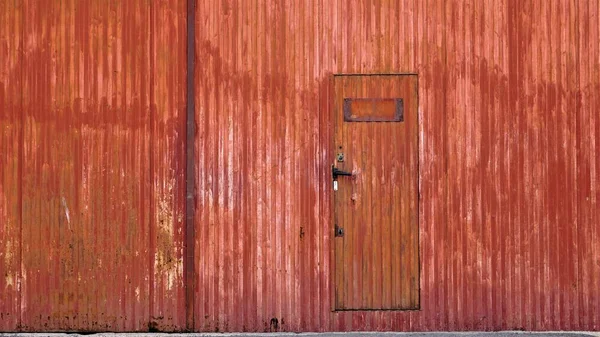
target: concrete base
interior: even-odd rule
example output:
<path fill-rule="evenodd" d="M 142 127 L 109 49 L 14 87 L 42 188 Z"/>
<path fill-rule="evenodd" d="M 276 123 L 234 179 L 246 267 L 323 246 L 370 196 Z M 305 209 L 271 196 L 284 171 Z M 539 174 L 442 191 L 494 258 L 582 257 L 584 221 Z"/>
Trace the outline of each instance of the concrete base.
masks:
<path fill-rule="evenodd" d="M 592 337 L 600 337 L 600 332 L 580 332 L 582 331 L 570 332 L 561 331 L 553 332 L 534 332 L 512 331 L 501 331 L 499 332 L 421 332 L 417 333 L 403 332 L 345 332 L 323 333 L 175 333 L 171 334 L 165 333 L 98 333 L 88 334 L 66 333 L 0 333 L 0 337 L 74 337 L 78 336 L 95 337 L 200 337 L 285 337 L 360 337 L 364 336 L 369 337 L 451 337 L 455 336 L 462 337 Z"/>

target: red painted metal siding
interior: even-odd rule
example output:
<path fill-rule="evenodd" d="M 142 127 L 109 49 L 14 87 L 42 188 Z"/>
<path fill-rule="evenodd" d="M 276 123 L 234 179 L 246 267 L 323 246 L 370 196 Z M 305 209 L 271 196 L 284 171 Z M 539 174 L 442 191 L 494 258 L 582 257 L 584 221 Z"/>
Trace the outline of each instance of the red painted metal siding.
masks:
<path fill-rule="evenodd" d="M 197 1 L 196 28 L 197 209 L 196 214 L 196 329 L 209 331 L 272 330 L 300 331 L 335 330 L 465 330 L 469 329 L 600 330 L 600 235 L 598 226 L 600 118 L 597 114 L 600 94 L 599 9 L 597 2 L 584 0 L 542 1 L 321 1 L 213 1 Z M 331 113 L 332 73 L 390 73 L 409 72 L 419 73 L 421 311 L 331 313 L 332 267 L 331 179 L 333 118 Z"/>
<path fill-rule="evenodd" d="M 578 0 L 540 1 L 492 0 L 323 1 L 196 1 L 195 37 L 196 167 L 194 329 L 201 331 L 447 330 L 516 329 L 547 330 L 600 330 L 600 237 L 599 220 L 600 126 L 600 7 L 596 1 Z M 186 1 L 79 2 L 74 1 L 0 1 L 0 331 L 99 330 L 182 330 L 186 324 L 184 261 L 186 53 Z M 332 75 L 336 73 L 391 73 L 416 72 L 419 78 L 420 203 L 419 208 L 421 311 L 332 312 L 332 234 L 331 165 L 333 161 Z"/>
<path fill-rule="evenodd" d="M 20 58 L 22 26 L 22 12 L 19 4 L 13 1 L 0 1 L 0 8 L 0 332 L 14 329 L 18 322 L 20 266 L 20 197 L 21 185 L 20 172 L 22 159 L 20 149 L 22 131 L 21 124 L 21 115 L 22 105 L 21 94 L 22 72 Z"/>
<path fill-rule="evenodd" d="M 30 331 L 73 330 L 180 330 L 185 328 L 183 249 L 184 190 L 186 10 L 185 2 L 157 1 L 94 2 L 64 1 L 1 1 L 0 73 L 0 149 L 0 268 L 0 329 Z"/>

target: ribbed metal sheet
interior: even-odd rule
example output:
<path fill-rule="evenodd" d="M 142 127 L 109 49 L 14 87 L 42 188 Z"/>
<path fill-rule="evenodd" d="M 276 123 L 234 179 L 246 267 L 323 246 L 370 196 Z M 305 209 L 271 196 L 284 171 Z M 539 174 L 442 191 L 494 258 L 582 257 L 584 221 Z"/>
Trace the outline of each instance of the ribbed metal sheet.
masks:
<path fill-rule="evenodd" d="M 551 329 L 600 330 L 600 235 L 598 227 L 599 115 L 599 10 L 597 1 L 375 1 L 197 1 L 196 23 L 197 199 L 195 256 L 197 272 L 195 322 L 197 331 L 431 330 Z M 336 73 L 395 73 L 401 72 L 419 73 L 421 310 L 400 312 L 332 312 L 331 260 L 333 227 L 331 221 L 332 75 Z"/>
<path fill-rule="evenodd" d="M 0 281 L 0 329 L 30 331 L 75 330 L 180 330 L 185 328 L 185 311 L 183 271 L 183 249 L 184 195 L 178 191 L 185 188 L 185 70 L 186 2 L 155 1 L 95 2 L 63 1 L 0 1 L 1 34 L 0 45 L 0 138 L 0 253 L 1 276 Z"/>
<path fill-rule="evenodd" d="M 196 200 L 194 234 L 195 282 L 190 293 L 196 331 L 454 330 L 600 330 L 600 235 L 599 222 L 600 124 L 600 9 L 597 1 L 577 0 L 538 1 L 489 0 L 324 1 L 206 0 L 195 3 Z M 184 277 L 185 207 L 186 1 L 54 2 L 0 1 L 0 331 L 101 330 L 180 330 L 186 327 L 186 299 Z M 418 73 L 420 169 L 419 178 L 420 311 L 333 311 L 332 253 L 333 73 Z"/>
<path fill-rule="evenodd" d="M 19 316 L 19 311 L 20 253 L 20 194 L 22 181 L 20 172 L 22 159 L 20 148 L 22 131 L 21 114 L 22 107 L 21 92 L 22 74 L 20 55 L 22 43 L 22 14 L 20 5 L 15 2 L 1 1 L 0 6 L 0 332 L 16 328 Z"/>

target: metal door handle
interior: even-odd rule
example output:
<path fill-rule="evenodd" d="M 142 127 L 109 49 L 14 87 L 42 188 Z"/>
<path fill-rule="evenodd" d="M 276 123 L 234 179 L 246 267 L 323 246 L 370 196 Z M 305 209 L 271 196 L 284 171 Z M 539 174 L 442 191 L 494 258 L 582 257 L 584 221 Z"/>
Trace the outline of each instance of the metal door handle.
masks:
<path fill-rule="evenodd" d="M 354 175 L 350 172 L 340 170 L 335 167 L 332 167 L 332 174 L 333 180 L 337 180 L 337 177 L 340 176 L 350 176 Z"/>

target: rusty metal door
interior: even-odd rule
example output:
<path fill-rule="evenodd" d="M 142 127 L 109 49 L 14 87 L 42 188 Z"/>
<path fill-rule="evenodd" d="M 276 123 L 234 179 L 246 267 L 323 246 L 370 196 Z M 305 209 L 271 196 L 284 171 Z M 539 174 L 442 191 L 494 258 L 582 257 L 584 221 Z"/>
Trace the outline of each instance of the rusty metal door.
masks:
<path fill-rule="evenodd" d="M 334 77 L 335 96 L 334 109 L 336 125 L 335 134 L 335 161 L 332 171 L 334 194 L 335 310 L 368 310 L 417 309 L 419 305 L 418 209 L 418 146 L 417 75 L 340 75 Z"/>

